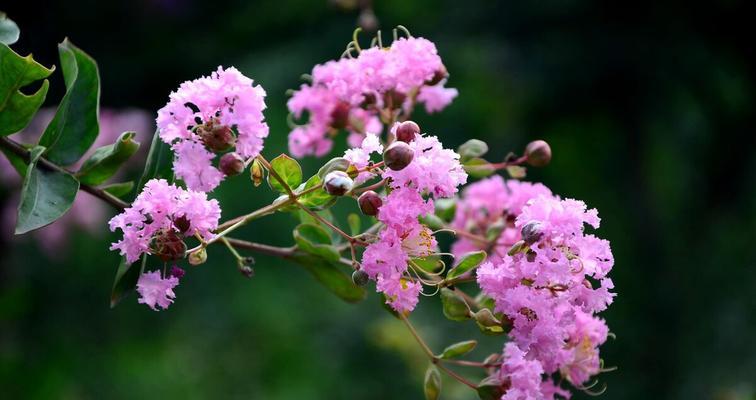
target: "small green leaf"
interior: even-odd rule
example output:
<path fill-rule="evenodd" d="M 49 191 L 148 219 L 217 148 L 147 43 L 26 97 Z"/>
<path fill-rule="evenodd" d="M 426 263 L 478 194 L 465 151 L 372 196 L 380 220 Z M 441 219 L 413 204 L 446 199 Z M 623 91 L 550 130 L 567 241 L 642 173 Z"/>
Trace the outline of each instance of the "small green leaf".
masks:
<path fill-rule="evenodd" d="M 322 180 L 318 175 L 314 175 L 307 180 L 301 190 L 298 189 L 297 192 L 302 192 L 317 186 L 320 188 L 299 197 L 299 201 L 302 205 L 311 209 L 323 209 L 328 207 L 336 201 L 336 197 L 329 194 L 322 189 Z"/>
<path fill-rule="evenodd" d="M 434 230 L 443 228 L 445 223 L 441 218 L 434 214 L 428 214 L 420 217 L 420 222 L 425 225 L 429 228 Z"/>
<path fill-rule="evenodd" d="M 459 153 L 461 162 L 464 162 L 473 158 L 481 157 L 488 152 L 488 145 L 484 142 L 480 140 L 476 139 L 470 139 L 459 147 L 457 152 Z"/>
<path fill-rule="evenodd" d="M 335 262 L 340 259 L 340 255 L 338 251 L 332 244 L 331 238 L 326 230 L 320 226 L 312 224 L 300 224 L 294 229 L 293 234 L 295 241 L 300 249 L 308 253 L 319 256 L 328 261 Z"/>
<path fill-rule="evenodd" d="M 347 222 L 350 229 L 350 233 L 353 237 L 361 233 L 361 220 L 360 216 L 355 213 L 350 213 L 347 218 Z"/>
<path fill-rule="evenodd" d="M 110 307 L 113 308 L 117 305 L 129 294 L 135 289 L 137 282 L 145 267 L 147 259 L 147 255 L 143 255 L 140 264 L 128 264 L 123 256 L 117 270 L 112 289 L 110 301 Z"/>
<path fill-rule="evenodd" d="M 31 55 L 22 57 L 9 48 L 6 44 L 0 43 L 0 136 L 6 136 L 24 129 L 31 120 L 45 99 L 50 83 L 45 79 L 37 91 L 29 95 L 23 93 L 19 90 L 36 81 L 46 78 L 54 71 L 54 67 L 49 69 L 34 61 Z"/>
<path fill-rule="evenodd" d="M 441 390 L 441 376 L 438 369 L 434 364 L 430 364 L 425 374 L 424 383 L 424 392 L 426 400 L 435 400 L 439 399 Z"/>
<path fill-rule="evenodd" d="M 432 273 L 436 273 L 440 271 L 444 265 L 439 256 L 425 256 L 427 257 L 416 258 L 412 258 L 411 261 L 412 263 L 421 269 L 426 272 Z"/>
<path fill-rule="evenodd" d="M 445 221 L 450 221 L 454 218 L 456 211 L 456 199 L 452 198 L 441 198 L 435 200 L 435 214 L 440 218 Z"/>
<path fill-rule="evenodd" d="M 524 179 L 526 176 L 526 168 L 521 166 L 511 165 L 513 166 L 510 166 L 506 167 L 507 172 L 511 178 L 516 179 Z"/>
<path fill-rule="evenodd" d="M 469 341 L 464 341 L 453 344 L 445 348 L 440 357 L 440 358 L 445 359 L 452 359 L 463 355 L 473 350 L 477 345 L 477 340 L 467 340 Z"/>
<path fill-rule="evenodd" d="M 169 145 L 165 143 L 160 139 L 158 130 L 153 136 L 142 176 L 139 181 L 137 188 L 141 189 L 148 180 L 155 179 L 165 179 L 170 181 L 173 176 L 172 163 L 173 165 L 173 154 Z"/>
<path fill-rule="evenodd" d="M 485 259 L 487 255 L 485 251 L 475 251 L 464 254 L 461 258 L 459 262 L 447 275 L 446 279 L 450 280 L 460 276 L 467 272 L 471 271 L 480 265 Z"/>
<path fill-rule="evenodd" d="M 79 160 L 93 144 L 99 132 L 98 118 L 99 112 L 100 85 L 98 68 L 95 61 L 66 38 L 58 47 L 63 75 L 66 86 L 66 93 L 60 103 L 55 115 L 40 139 L 39 144 L 47 148 L 45 155 L 50 160 L 60 165 L 70 165 Z"/>
<path fill-rule="evenodd" d="M 362 300 L 366 297 L 366 292 L 364 288 L 358 286 L 353 283 L 351 277 L 346 274 L 333 263 L 327 261 L 320 257 L 306 254 L 299 254 L 288 258 L 302 266 L 329 290 L 345 301 L 352 303 L 358 302 Z"/>
<path fill-rule="evenodd" d="M 115 183 L 99 187 L 112 195 L 121 198 L 126 195 L 130 193 L 134 187 L 134 181 L 129 181 L 125 182 Z"/>
<path fill-rule="evenodd" d="M 44 151 L 45 147 L 37 146 L 31 150 L 29 166 L 26 171 L 26 175 L 22 189 L 15 234 L 22 234 L 47 225 L 53 222 L 65 214 L 72 206 L 79 188 L 79 183 L 74 177 L 67 173 L 39 168 L 36 164 Z"/>
<path fill-rule="evenodd" d="M 491 311 L 487 308 L 481 308 L 478 312 L 474 313 L 474 318 L 478 326 L 482 333 L 489 335 L 499 335 L 505 333 L 502 321 L 498 320 Z"/>
<path fill-rule="evenodd" d="M 506 386 L 497 375 L 492 375 L 482 380 L 478 385 L 477 390 L 478 395 L 481 400 L 499 400 L 506 392 Z"/>
<path fill-rule="evenodd" d="M 81 183 L 91 185 L 99 185 L 114 175 L 118 170 L 138 149 L 140 144 L 133 140 L 136 132 L 125 132 L 119 136 L 116 143 L 101 147 L 95 150 L 90 158 L 86 160 L 82 166 L 76 174 Z"/>
<path fill-rule="evenodd" d="M 465 162 L 463 165 L 465 171 L 471 176 L 477 178 L 483 178 L 489 176 L 495 172 L 495 168 L 487 161 L 483 159 L 479 158 L 475 158 Z"/>
<path fill-rule="evenodd" d="M 350 165 L 349 161 L 342 157 L 338 157 L 330 160 L 323 165 L 318 171 L 317 175 L 322 179 L 329 173 L 333 171 L 346 171 Z"/>
<path fill-rule="evenodd" d="M 286 184 L 291 189 L 295 188 L 302 183 L 303 176 L 301 167 L 298 162 L 285 154 L 281 154 L 270 162 L 272 168 Z M 269 186 L 280 193 L 287 193 L 287 191 L 283 185 L 269 172 L 268 179 Z"/>
<path fill-rule="evenodd" d="M 4 12 L 0 12 L 0 43 L 10 45 L 14 43 L 18 40 L 20 35 L 20 31 L 16 23 L 12 20 L 8 18 Z"/>
<path fill-rule="evenodd" d="M 444 287 L 441 291 L 441 299 L 443 308 L 443 312 L 446 317 L 447 318 L 454 321 L 462 321 L 470 318 L 470 309 L 466 302 L 453 290 Z"/>

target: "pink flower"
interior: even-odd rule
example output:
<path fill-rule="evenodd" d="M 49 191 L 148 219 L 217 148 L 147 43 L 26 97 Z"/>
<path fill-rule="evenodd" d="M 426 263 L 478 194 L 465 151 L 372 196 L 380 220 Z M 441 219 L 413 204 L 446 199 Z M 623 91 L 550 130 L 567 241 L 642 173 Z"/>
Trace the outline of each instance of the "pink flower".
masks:
<path fill-rule="evenodd" d="M 300 158 L 309 155 L 322 156 L 330 152 L 333 144 L 332 140 L 324 136 L 324 133 L 315 125 L 310 125 L 296 128 L 289 134 L 288 140 L 289 142 L 289 152 L 295 157 Z"/>
<path fill-rule="evenodd" d="M 432 113 L 440 111 L 447 107 L 458 94 L 458 90 L 454 88 L 445 88 L 442 84 L 432 86 L 424 86 L 420 91 L 417 98 L 417 101 L 424 104 L 428 113 Z"/>
<path fill-rule="evenodd" d="M 510 342 L 505 345 L 503 356 L 504 360 L 501 370 L 501 374 L 510 381 L 510 387 L 502 397 L 502 400 L 529 400 L 542 398 L 541 393 L 541 388 L 543 368 L 537 360 L 529 360 L 525 358 L 526 353 L 521 350 L 516 344 Z"/>
<path fill-rule="evenodd" d="M 189 189 L 194 190 L 207 192 L 212 190 L 220 184 L 225 175 L 211 163 L 216 156 L 206 149 L 201 143 L 191 139 L 177 141 L 172 147 L 176 155 L 174 162 L 173 169 L 176 177 L 183 180 Z"/>
<path fill-rule="evenodd" d="M 136 289 L 140 296 L 138 303 L 145 304 L 155 311 L 159 311 L 156 306 L 166 309 L 172 304 L 175 297 L 173 290 L 179 283 L 179 278 L 172 276 L 162 279 L 160 271 L 153 271 L 151 272 L 143 273 L 139 278 Z"/>

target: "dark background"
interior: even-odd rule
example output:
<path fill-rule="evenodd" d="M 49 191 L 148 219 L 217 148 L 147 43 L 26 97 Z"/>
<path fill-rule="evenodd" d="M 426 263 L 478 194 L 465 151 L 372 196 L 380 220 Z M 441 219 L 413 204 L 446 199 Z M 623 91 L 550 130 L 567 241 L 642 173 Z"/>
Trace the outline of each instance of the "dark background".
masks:
<path fill-rule="evenodd" d="M 441 115 L 416 115 L 422 127 L 453 147 L 474 136 L 488 141 L 496 159 L 538 137 L 550 142 L 555 155 L 550 167 L 528 172 L 563 196 L 580 198 L 599 210 L 603 223 L 597 235 L 611 240 L 616 262 L 612 275 L 619 296 L 604 316 L 617 337 L 601 349 L 607 365 L 620 368 L 598 378 L 608 386 L 605 399 L 756 399 L 756 168 L 754 124 L 753 21 L 743 2 L 731 1 L 697 5 L 683 2 L 653 2 L 622 8 L 604 1 L 394 1 L 376 1 L 375 9 L 387 41 L 391 28 L 399 24 L 436 43 L 460 95 Z M 237 398 L 282 399 L 422 399 L 421 381 L 426 362 L 402 326 L 382 310 L 374 293 L 362 304 L 348 305 L 329 294 L 298 267 L 260 256 L 251 282 L 240 277 L 224 249 L 212 249 L 208 264 L 192 269 L 177 291 L 177 303 L 166 312 L 154 313 L 131 298 L 114 310 L 108 309 L 108 296 L 118 257 L 106 247 L 117 236 L 104 230 L 101 236 L 74 232 L 66 257 L 49 258 L 30 240 L 0 244 L 0 391 L 3 398 Z M 57 64 L 56 44 L 66 36 L 98 60 L 102 78 L 102 103 L 109 107 L 137 106 L 154 113 L 181 82 L 208 73 L 219 65 L 235 65 L 267 89 L 271 132 L 264 152 L 271 157 L 286 150 L 285 89 L 298 87 L 298 77 L 317 63 L 339 56 L 351 36 L 359 12 L 321 0 L 232 1 L 164 0 L 102 1 L 3 1 L 0 6 L 23 30 L 15 49 L 22 54 L 32 52 L 44 65 Z M 443 320 L 436 299 L 425 299 L 412 318 L 436 349 L 474 334 L 475 329 Z M 240 177 L 224 185 L 219 194 L 227 217 L 270 201 L 272 194 Z M 292 218 L 277 214 L 244 228 L 245 239 L 289 245 Z M 445 378 L 443 398 L 473 399 L 475 395 Z M 63 94 L 60 71 L 55 73 L 47 103 L 54 105 Z M 501 338 L 484 340 L 476 357 L 501 348 Z M 315 172 L 316 160 L 304 161 L 307 172 Z"/>

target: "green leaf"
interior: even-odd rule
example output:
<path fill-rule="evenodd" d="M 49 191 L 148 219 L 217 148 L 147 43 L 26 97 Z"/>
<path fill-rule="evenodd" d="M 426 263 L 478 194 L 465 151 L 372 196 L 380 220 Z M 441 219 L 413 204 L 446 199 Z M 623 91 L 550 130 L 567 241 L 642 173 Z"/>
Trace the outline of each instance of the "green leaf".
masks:
<path fill-rule="evenodd" d="M 429 228 L 434 230 L 444 228 L 444 221 L 439 217 L 435 214 L 428 214 L 420 217 L 420 222 L 425 225 Z"/>
<path fill-rule="evenodd" d="M 521 166 L 511 165 L 513 166 L 510 166 L 506 167 L 507 172 L 511 178 L 516 179 L 524 179 L 526 176 L 526 168 Z"/>
<path fill-rule="evenodd" d="M 14 43 L 18 40 L 20 35 L 20 31 L 16 23 L 12 20 L 8 18 L 4 12 L 0 12 L 0 43 L 10 45 Z"/>
<path fill-rule="evenodd" d="M 0 152 L 2 152 L 19 175 L 22 178 L 26 176 L 27 166 L 26 161 L 21 157 L 15 153 L 9 150 L 4 148 L 0 148 Z"/>
<path fill-rule="evenodd" d="M 91 185 L 99 185 L 114 175 L 123 164 L 138 150 L 140 143 L 134 141 L 135 132 L 124 132 L 119 137 L 115 143 L 101 147 L 95 150 L 90 158 L 86 160 L 82 166 L 76 174 L 81 183 Z"/>
<path fill-rule="evenodd" d="M 0 136 L 5 136 L 20 131 L 26 127 L 45 99 L 50 83 L 45 79 L 37 91 L 29 95 L 23 93 L 19 90 L 36 81 L 46 78 L 54 71 L 54 67 L 49 69 L 34 61 L 31 55 L 22 57 L 10 49 L 7 45 L 0 43 Z"/>
<path fill-rule="evenodd" d="M 503 322 L 496 318 L 492 312 L 487 308 L 481 308 L 478 312 L 474 313 L 474 318 L 481 332 L 488 335 L 500 335 L 506 332 L 503 325 Z"/>
<path fill-rule="evenodd" d="M 480 140 L 476 139 L 471 139 L 459 146 L 457 152 L 459 153 L 461 161 L 463 162 L 473 158 L 481 157 L 488 152 L 488 145 L 484 142 Z"/>
<path fill-rule="evenodd" d="M 479 266 L 485 259 L 487 255 L 485 251 L 475 251 L 464 254 L 461 258 L 458 264 L 452 269 L 448 272 L 446 279 L 449 280 L 460 276 L 467 272 L 472 270 Z"/>
<path fill-rule="evenodd" d="M 140 190 L 146 182 L 152 179 L 161 179 L 172 180 L 173 174 L 172 168 L 173 160 L 173 154 L 169 145 L 165 143 L 160 139 L 158 131 L 156 131 L 152 139 L 144 170 L 137 187 Z"/>
<path fill-rule="evenodd" d="M 338 251 L 332 244 L 331 238 L 326 230 L 320 226 L 312 224 L 300 224 L 293 230 L 293 236 L 298 247 L 305 252 L 322 257 L 327 261 L 336 262 L 340 259 L 340 255 Z"/>
<path fill-rule="evenodd" d="M 441 270 L 444 264 L 439 256 L 432 255 L 428 256 L 419 258 L 412 258 L 411 261 L 412 263 L 424 271 L 431 273 L 436 273 Z"/>
<path fill-rule="evenodd" d="M 99 187 L 112 195 L 121 198 L 131 192 L 134 187 L 134 181 L 128 181 L 126 182 L 115 183 Z"/>
<path fill-rule="evenodd" d="M 479 158 L 473 158 L 463 163 L 463 166 L 466 172 L 471 176 L 477 178 L 481 178 L 486 177 L 494 173 L 495 169 L 489 162 L 483 159 Z"/>
<path fill-rule="evenodd" d="M 361 233 L 361 220 L 360 216 L 355 213 L 350 213 L 347 218 L 347 222 L 350 229 L 350 233 L 353 237 Z"/>
<path fill-rule="evenodd" d="M 477 390 L 478 395 L 481 400 L 499 400 L 506 392 L 506 387 L 504 383 L 496 375 L 492 375 L 482 380 L 478 385 Z"/>
<path fill-rule="evenodd" d="M 45 155 L 48 159 L 60 165 L 71 165 L 80 159 L 92 145 L 97 137 L 99 130 L 98 120 L 99 110 L 100 85 L 98 68 L 95 61 L 66 38 L 58 47 L 63 75 L 66 86 L 66 93 L 60 103 L 55 115 L 40 139 L 39 144 L 48 148 Z"/>
<path fill-rule="evenodd" d="M 113 308 L 117 305 L 129 294 L 135 289 L 137 282 L 145 267 L 147 259 L 147 255 L 143 255 L 140 264 L 128 264 L 123 256 L 117 270 L 111 294 L 110 303 L 110 307 Z"/>
<path fill-rule="evenodd" d="M 299 197 L 299 201 L 302 205 L 311 209 L 323 209 L 328 207 L 335 203 L 336 197 L 329 194 L 322 188 L 322 180 L 318 175 L 314 175 L 307 180 L 301 190 L 297 190 L 297 192 L 302 192 L 317 186 L 319 189 L 301 196 Z"/>
<path fill-rule="evenodd" d="M 47 225 L 53 222 L 65 214 L 73 204 L 80 184 L 74 177 L 67 173 L 39 168 L 35 165 L 46 148 L 38 146 L 31 149 L 30 160 L 21 194 L 21 199 L 18 209 L 18 215 L 15 233 L 22 234 Z"/>
<path fill-rule="evenodd" d="M 301 167 L 298 162 L 285 154 L 281 154 L 270 162 L 272 170 L 276 172 L 283 181 L 292 189 L 298 187 L 302 182 L 303 176 Z M 286 188 L 270 173 L 268 176 L 268 182 L 271 187 L 281 193 L 287 193 Z"/>
<path fill-rule="evenodd" d="M 441 198 L 435 200 L 435 214 L 440 218 L 445 221 L 450 221 L 454 218 L 456 211 L 456 199 L 450 198 Z"/>
<path fill-rule="evenodd" d="M 445 348 L 440 357 L 440 358 L 445 359 L 450 359 L 458 357 L 470 352 L 477 346 L 477 340 L 467 340 L 469 341 L 464 341 L 453 344 Z"/>
<path fill-rule="evenodd" d="M 329 173 L 333 171 L 346 171 L 350 165 L 349 161 L 342 157 L 337 157 L 330 160 L 323 165 L 318 171 L 317 175 L 322 179 Z"/>
<path fill-rule="evenodd" d="M 444 287 L 441 291 L 441 299 L 443 308 L 443 312 L 446 317 L 447 318 L 454 321 L 462 321 L 470 318 L 470 309 L 466 302 L 454 291 Z"/>
<path fill-rule="evenodd" d="M 305 268 L 309 272 L 321 283 L 329 290 L 345 301 L 352 303 L 358 302 L 362 300 L 366 297 L 366 292 L 364 288 L 358 286 L 353 283 L 351 277 L 340 270 L 335 263 L 329 262 L 320 257 L 304 254 L 299 254 L 288 258 Z"/>
<path fill-rule="evenodd" d="M 439 399 L 441 390 L 441 376 L 438 369 L 434 364 L 430 364 L 425 374 L 424 383 L 424 392 L 426 400 L 435 400 Z"/>

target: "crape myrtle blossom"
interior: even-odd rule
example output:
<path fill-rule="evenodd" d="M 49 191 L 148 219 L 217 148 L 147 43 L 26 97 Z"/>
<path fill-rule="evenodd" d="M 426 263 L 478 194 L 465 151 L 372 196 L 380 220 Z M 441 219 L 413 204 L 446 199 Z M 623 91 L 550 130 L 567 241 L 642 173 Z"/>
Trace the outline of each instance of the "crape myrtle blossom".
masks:
<path fill-rule="evenodd" d="M 155 311 L 158 311 L 157 307 L 167 309 L 173 303 L 175 296 L 173 289 L 179 284 L 179 277 L 172 275 L 165 278 L 162 277 L 160 271 L 154 271 L 141 274 L 136 285 L 136 289 L 140 296 L 138 300 L 139 304 L 145 304 Z"/>
<path fill-rule="evenodd" d="M 606 324 L 594 315 L 612 303 L 614 294 L 609 291 L 613 286 L 611 279 L 606 276 L 614 262 L 608 242 L 583 232 L 585 224 L 598 228 L 600 222 L 596 209 L 588 210 L 583 202 L 570 199 L 561 200 L 552 196 L 540 195 L 524 205 L 515 222 L 517 228 L 528 232 L 527 245 L 510 255 L 506 255 L 497 263 L 489 261 L 477 269 L 477 281 L 484 293 L 495 301 L 495 311 L 501 313 L 512 322 L 511 339 L 505 350 L 505 361 L 509 355 L 515 361 L 522 354 L 527 361 L 519 371 L 529 371 L 526 379 L 511 379 L 511 386 L 504 398 L 551 398 L 544 393 L 537 393 L 538 386 L 533 384 L 533 375 L 540 370 L 539 375 L 557 372 L 576 387 L 580 387 L 601 370 L 598 347 L 606 341 L 608 330 Z M 512 375 L 511 362 L 506 360 L 500 373 L 504 376 Z"/>
<path fill-rule="evenodd" d="M 552 192 L 542 184 L 522 181 L 511 179 L 505 181 L 499 174 L 470 184 L 462 191 L 462 195 L 457 202 L 455 215 L 451 224 L 453 228 L 459 229 L 485 237 L 491 231 L 500 230 L 495 245 L 489 253 L 489 260 L 499 261 L 512 245 L 521 239 L 520 229 L 516 228 L 514 223 L 524 207 L 530 200 L 542 195 L 547 197 L 552 196 Z M 458 256 L 471 251 L 486 250 L 486 245 L 465 237 L 458 237 L 451 247 L 452 253 Z"/>
<path fill-rule="evenodd" d="M 287 104 L 289 110 L 296 119 L 302 118 L 305 112 L 310 116 L 305 125 L 294 127 L 289 136 L 289 150 L 295 157 L 302 157 L 308 155 L 321 156 L 329 152 L 333 144 L 332 138 L 341 128 L 350 131 L 349 146 L 358 147 L 358 138 L 366 133 L 380 134 L 383 129 L 381 120 L 398 109 L 409 113 L 416 102 L 424 104 L 428 112 L 442 111 L 456 96 L 457 90 L 444 88 L 447 73 L 434 43 L 426 39 L 410 37 L 397 39 L 387 48 L 373 47 L 359 51 L 357 57 L 346 57 L 315 66 L 312 71 L 310 83 L 301 85 L 293 94 Z"/>
<path fill-rule="evenodd" d="M 162 257 L 182 258 L 184 254 L 170 254 L 171 244 L 181 242 L 182 237 L 198 235 L 207 241 L 213 237 L 213 232 L 217 227 L 221 212 L 218 202 L 214 199 L 208 200 L 206 193 L 183 189 L 162 179 L 154 179 L 147 182 L 143 190 L 130 206 L 110 220 L 109 225 L 111 232 L 120 229 L 123 233 L 123 238 L 111 246 L 111 250 L 119 250 L 129 263 L 136 262 L 143 253 L 156 254 Z"/>
<path fill-rule="evenodd" d="M 266 93 L 259 85 L 254 86 L 253 81 L 242 74 L 234 67 L 227 68 L 219 67 L 209 76 L 182 83 L 177 91 L 171 93 L 169 102 L 158 111 L 157 123 L 160 137 L 165 143 L 171 144 L 176 156 L 174 162 L 174 173 L 192 190 L 207 192 L 218 186 L 225 175 L 212 164 L 217 154 L 233 149 L 242 157 L 247 158 L 257 157 L 263 147 L 263 141 L 268 135 L 269 129 L 262 112 L 266 107 L 264 100 Z"/>

